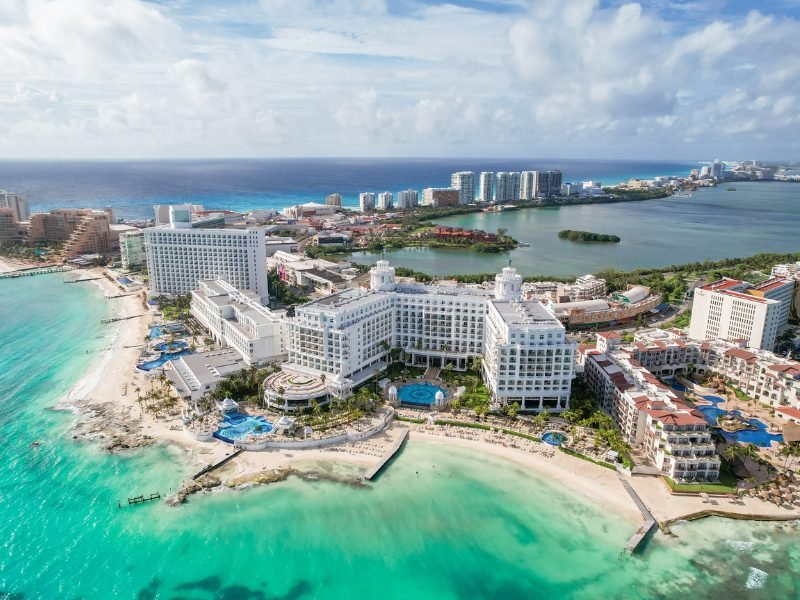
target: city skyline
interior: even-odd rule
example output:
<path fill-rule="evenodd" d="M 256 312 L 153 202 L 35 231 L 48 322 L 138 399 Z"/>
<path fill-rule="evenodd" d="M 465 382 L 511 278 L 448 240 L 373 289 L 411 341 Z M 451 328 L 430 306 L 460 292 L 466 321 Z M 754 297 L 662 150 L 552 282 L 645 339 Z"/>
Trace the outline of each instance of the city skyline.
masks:
<path fill-rule="evenodd" d="M 0 158 L 79 158 L 407 156 L 537 156 L 671 159 L 705 155 L 791 159 L 798 149 L 800 73 L 782 58 L 796 54 L 799 29 L 797 4 L 713 0 L 694 2 L 523 1 L 387 2 L 380 0 L 265 0 L 240 4 L 78 0 L 67 6 L 19 0 L 0 6 L 0 129 L 7 141 Z"/>

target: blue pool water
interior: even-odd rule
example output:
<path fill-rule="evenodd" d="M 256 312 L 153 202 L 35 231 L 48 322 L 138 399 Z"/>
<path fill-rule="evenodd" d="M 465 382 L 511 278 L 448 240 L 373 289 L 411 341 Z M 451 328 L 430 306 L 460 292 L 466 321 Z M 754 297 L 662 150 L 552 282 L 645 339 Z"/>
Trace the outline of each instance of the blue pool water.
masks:
<path fill-rule="evenodd" d="M 435 396 L 438 391 L 442 391 L 446 399 L 450 395 L 444 388 L 425 382 L 427 383 L 417 383 L 405 385 L 398 390 L 398 397 L 401 403 L 422 406 L 429 406 L 435 403 Z"/>
<path fill-rule="evenodd" d="M 781 434 L 773 434 L 768 431 L 766 424 L 758 419 L 754 418 L 747 419 L 747 422 L 757 429 L 744 430 L 736 432 L 726 432 L 717 427 L 718 418 L 722 415 L 726 415 L 729 411 L 721 409 L 716 406 L 702 405 L 695 407 L 702 412 L 706 421 L 715 428 L 727 441 L 734 441 L 746 444 L 752 443 L 759 447 L 768 448 L 774 442 L 782 442 L 783 438 Z M 741 417 L 741 411 L 735 410 L 730 413 Z M 705 397 L 710 400 L 713 397 Z"/>
<path fill-rule="evenodd" d="M 560 432 L 546 432 L 542 437 L 542 441 L 550 445 L 555 446 L 559 446 L 568 440 L 566 436 Z"/>
<path fill-rule="evenodd" d="M 126 286 L 135 283 L 134 281 L 126 277 L 118 277 L 117 280 L 119 283 Z"/>
<path fill-rule="evenodd" d="M 156 345 L 154 347 L 156 350 L 167 353 L 177 353 L 188 348 L 190 346 L 186 342 L 180 340 L 173 342 L 163 342 Z"/>
<path fill-rule="evenodd" d="M 238 413 L 228 415 L 219 423 L 219 429 L 213 434 L 216 438 L 228 443 L 232 443 L 237 440 L 251 433 L 257 432 L 262 433 L 266 433 L 272 430 L 272 424 L 262 416 L 255 417 Z"/>
<path fill-rule="evenodd" d="M 171 353 L 163 352 L 159 358 L 141 363 L 137 365 L 137 368 L 144 371 L 149 371 L 163 366 L 167 362 L 187 354 L 191 354 L 191 350 L 184 349 L 180 351 Z"/>
<path fill-rule="evenodd" d="M 165 325 L 155 326 L 151 326 L 149 337 L 153 339 L 169 333 L 179 333 L 185 330 L 184 329 L 183 325 L 179 323 L 170 323 Z"/>
<path fill-rule="evenodd" d="M 711 402 L 715 405 L 726 402 L 725 398 L 713 395 L 706 395 L 708 396 L 703 396 L 703 398 Z"/>

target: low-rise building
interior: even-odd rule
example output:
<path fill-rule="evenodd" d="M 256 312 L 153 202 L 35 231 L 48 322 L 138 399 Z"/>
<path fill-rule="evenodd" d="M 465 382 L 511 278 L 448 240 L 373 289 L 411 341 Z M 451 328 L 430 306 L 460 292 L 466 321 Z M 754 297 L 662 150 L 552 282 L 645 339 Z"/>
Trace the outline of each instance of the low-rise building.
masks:
<path fill-rule="evenodd" d="M 686 404 L 680 394 L 663 383 L 622 348 L 603 352 L 590 350 L 586 356 L 584 374 L 588 384 L 598 396 L 602 410 L 614 419 L 627 442 L 642 449 L 663 475 L 677 481 L 718 480 L 721 462 L 711 438 L 711 431 L 701 412 Z"/>
<path fill-rule="evenodd" d="M 10 208 L 0 208 L 0 244 L 5 243 L 15 243 L 24 241 L 27 233 L 27 224 L 21 223 L 17 220 L 15 211 Z"/>
<path fill-rule="evenodd" d="M 191 292 L 191 314 L 210 332 L 210 336 L 218 343 L 231 347 L 241 354 L 246 365 L 260 364 L 279 360 L 285 356 L 285 311 L 274 312 L 262 305 L 256 293 L 239 290 L 222 280 L 200 280 L 198 284 L 198 289 Z"/>

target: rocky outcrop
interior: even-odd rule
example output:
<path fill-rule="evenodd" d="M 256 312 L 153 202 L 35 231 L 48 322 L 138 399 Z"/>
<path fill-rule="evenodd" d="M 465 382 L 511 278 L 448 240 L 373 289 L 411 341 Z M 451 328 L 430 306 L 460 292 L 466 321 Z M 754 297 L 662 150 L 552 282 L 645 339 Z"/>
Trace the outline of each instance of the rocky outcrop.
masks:
<path fill-rule="evenodd" d="M 133 418 L 129 409 L 121 410 L 110 402 L 91 406 L 85 410 L 82 420 L 76 424 L 72 437 L 76 440 L 99 441 L 107 452 L 112 453 L 149 446 L 155 443 L 154 438 L 143 433 L 140 421 Z"/>

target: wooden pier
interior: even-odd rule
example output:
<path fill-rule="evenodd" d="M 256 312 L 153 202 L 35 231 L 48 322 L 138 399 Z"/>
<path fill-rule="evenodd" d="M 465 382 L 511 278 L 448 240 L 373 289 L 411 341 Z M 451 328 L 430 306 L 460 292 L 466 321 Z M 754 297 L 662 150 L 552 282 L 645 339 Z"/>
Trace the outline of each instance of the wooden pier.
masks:
<path fill-rule="evenodd" d="M 64 272 L 74 270 L 74 267 L 65 265 L 63 266 L 43 267 L 39 268 L 35 267 L 30 269 L 14 271 L 0 274 L 0 279 L 7 279 L 40 275 L 58 272 Z"/>
<path fill-rule="evenodd" d="M 150 493 L 149 496 L 142 495 L 134 497 L 128 497 L 127 500 L 128 505 L 133 505 L 140 504 L 157 500 L 161 498 L 160 492 Z M 118 507 L 122 509 L 122 504 L 118 500 Z"/>
<path fill-rule="evenodd" d="M 220 467 L 239 455 L 245 450 L 242 447 L 231 454 L 226 456 L 220 460 L 207 466 L 192 476 L 192 480 L 195 480 L 204 475 Z"/>
<path fill-rule="evenodd" d="M 371 480 L 378 475 L 393 456 L 398 452 L 402 445 L 408 437 L 409 433 L 409 429 L 405 429 L 392 446 L 384 455 L 375 466 L 372 467 L 364 476 L 364 480 Z"/>
<path fill-rule="evenodd" d="M 622 474 L 618 474 L 621 483 L 628 493 L 634 502 L 644 518 L 644 522 L 629 540 L 625 547 L 625 551 L 632 554 L 636 552 L 647 538 L 648 534 L 652 531 L 656 524 L 656 521 L 647 507 L 634 489 Z"/>
<path fill-rule="evenodd" d="M 143 313 L 141 314 L 121 317 L 102 319 L 101 322 L 103 324 L 111 323 L 119 321 L 132 319 L 141 317 L 147 315 L 147 313 Z"/>
<path fill-rule="evenodd" d="M 85 278 L 74 280 L 65 281 L 62 283 L 67 284 L 72 284 L 90 281 L 93 281 L 103 279 L 103 277 L 88 277 L 90 278 Z"/>

